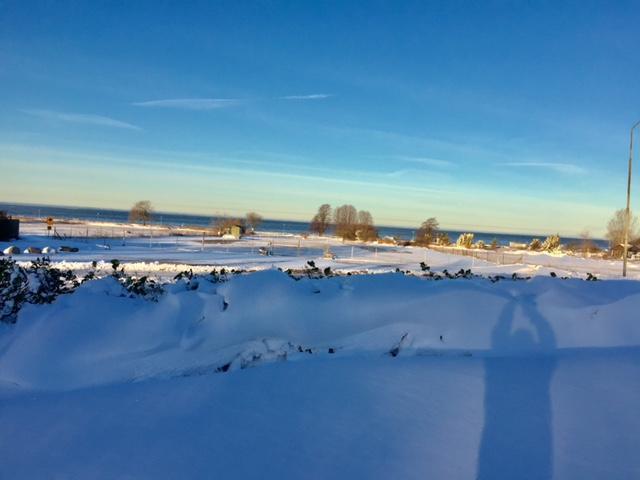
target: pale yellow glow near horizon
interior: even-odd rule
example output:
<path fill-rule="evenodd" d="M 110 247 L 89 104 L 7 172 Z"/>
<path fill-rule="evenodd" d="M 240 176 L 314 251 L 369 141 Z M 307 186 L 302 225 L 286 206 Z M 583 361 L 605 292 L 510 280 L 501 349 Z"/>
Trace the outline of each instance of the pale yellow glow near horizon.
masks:
<path fill-rule="evenodd" d="M 4 158 L 0 163 L 5 176 L 5 183 L 0 200 L 6 202 L 121 209 L 126 210 L 137 200 L 150 199 L 158 211 L 207 215 L 242 215 L 248 211 L 258 211 L 267 219 L 308 221 L 322 202 L 335 206 L 348 203 L 371 212 L 378 225 L 417 228 L 424 219 L 433 216 L 438 218 L 443 228 L 502 233 L 558 233 L 568 236 L 575 236 L 587 229 L 594 236 L 602 236 L 613 210 L 609 207 L 566 201 L 534 199 L 524 194 L 506 197 L 500 193 L 479 189 L 460 192 L 383 183 L 379 178 L 363 175 L 362 179 L 319 176 L 289 172 L 272 172 L 225 166 L 210 166 L 170 163 L 113 162 L 108 159 L 93 158 L 89 161 L 44 153 L 24 156 L 11 152 L 11 158 Z"/>

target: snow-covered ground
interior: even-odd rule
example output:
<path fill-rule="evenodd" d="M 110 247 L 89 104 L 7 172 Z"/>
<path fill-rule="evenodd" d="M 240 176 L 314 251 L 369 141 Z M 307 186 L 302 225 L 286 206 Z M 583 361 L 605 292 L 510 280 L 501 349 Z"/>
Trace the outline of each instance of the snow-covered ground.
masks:
<path fill-rule="evenodd" d="M 274 268 L 216 283 L 204 278 L 170 284 L 157 302 L 124 296 L 121 285 L 111 277 L 90 281 L 48 305 L 25 305 L 14 326 L 0 325 L 0 478 L 356 478 L 627 479 L 639 478 L 640 406 L 640 282 L 611 280 L 596 282 L 546 277 L 494 282 L 481 278 L 437 281 L 395 273 L 296 280 Z"/>
<path fill-rule="evenodd" d="M 0 251 L 13 244 L 23 251 L 30 246 L 41 248 L 49 246 L 59 251 L 50 258 L 61 266 L 81 272 L 89 269 L 92 261 L 99 262 L 98 270 L 110 271 L 110 260 L 116 258 L 124 264 L 127 271 L 133 274 L 151 274 L 170 277 L 181 271 L 191 269 L 195 272 L 206 273 L 213 267 L 221 268 L 262 269 L 277 267 L 285 269 L 302 267 L 311 259 L 321 268 L 329 267 L 340 272 L 388 272 L 397 269 L 420 272 L 420 262 L 426 262 L 434 271 L 468 269 L 480 275 L 510 274 L 516 273 L 522 276 L 547 275 L 554 272 L 561 276 L 584 278 L 589 272 L 601 278 L 620 278 L 622 269 L 621 261 L 570 255 L 519 251 L 494 256 L 498 261 L 490 261 L 417 247 L 408 247 L 356 242 L 341 242 L 338 238 L 283 234 L 264 232 L 235 241 L 225 241 L 215 237 L 203 236 L 201 231 L 154 226 L 150 227 L 95 222 L 57 225 L 56 229 L 64 238 L 47 237 L 44 224 L 37 222 L 22 222 L 21 227 L 22 239 L 12 242 L 0 242 Z M 629 263 L 629 277 L 640 279 L 640 262 L 634 261 Z M 61 253 L 58 248 L 63 245 L 79 248 L 77 253 Z M 15 259 L 23 262 L 35 259 L 38 255 L 20 254 Z M 273 256 L 259 255 L 260 247 L 270 248 Z M 327 260 L 323 255 L 328 247 L 336 259 Z"/>

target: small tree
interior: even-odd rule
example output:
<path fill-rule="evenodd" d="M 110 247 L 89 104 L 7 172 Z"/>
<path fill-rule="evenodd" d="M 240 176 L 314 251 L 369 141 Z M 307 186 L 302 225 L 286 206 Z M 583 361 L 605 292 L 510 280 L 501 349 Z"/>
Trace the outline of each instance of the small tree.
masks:
<path fill-rule="evenodd" d="M 378 239 L 378 233 L 376 228 L 375 228 L 372 216 L 369 211 L 359 211 L 358 214 L 356 235 L 359 240 L 366 241 L 372 241 Z"/>
<path fill-rule="evenodd" d="M 559 236 L 560 235 L 554 234 L 556 235 L 549 235 L 542 244 L 542 249 L 546 251 L 554 251 L 559 249 L 560 248 L 561 240 Z"/>
<path fill-rule="evenodd" d="M 597 245 L 591 238 L 590 232 L 587 230 L 585 230 L 580 233 L 581 242 L 580 245 L 580 249 L 584 257 L 591 253 L 596 253 L 601 250 Z"/>
<path fill-rule="evenodd" d="M 530 249 L 528 250 L 538 251 L 542 249 L 542 242 L 537 238 L 533 238 L 528 247 Z"/>
<path fill-rule="evenodd" d="M 334 212 L 334 220 L 336 227 L 336 235 L 346 240 L 356 240 L 357 223 L 358 219 L 357 211 L 353 205 L 343 205 L 336 208 Z"/>
<path fill-rule="evenodd" d="M 467 248 L 467 249 L 471 248 L 473 243 L 474 235 L 473 233 L 462 233 L 459 237 L 456 243 L 457 246 Z"/>
<path fill-rule="evenodd" d="M 452 242 L 451 241 L 449 235 L 445 232 L 441 232 L 437 234 L 436 240 L 436 244 L 443 246 L 450 246 Z"/>
<path fill-rule="evenodd" d="M 415 242 L 419 245 L 428 245 L 436 240 L 439 229 L 439 223 L 435 217 L 430 217 L 422 223 L 420 228 L 417 230 Z"/>
<path fill-rule="evenodd" d="M 312 219 L 310 225 L 310 231 L 316 233 L 321 236 L 328 230 L 330 225 L 331 219 L 331 206 L 328 204 L 324 204 L 319 207 L 317 212 Z"/>
<path fill-rule="evenodd" d="M 259 214 L 255 212 L 250 212 L 246 214 L 246 223 L 247 227 L 251 229 L 253 231 L 255 231 L 262 222 L 263 221 L 263 217 Z"/>
<path fill-rule="evenodd" d="M 499 247 L 499 243 L 497 238 L 493 238 L 492 242 L 491 240 L 490 248 L 493 250 L 497 250 Z"/>
<path fill-rule="evenodd" d="M 581 232 L 579 236 L 581 240 L 581 249 L 583 254 L 585 254 L 589 252 L 592 244 L 590 232 L 586 229 Z"/>
<path fill-rule="evenodd" d="M 608 223 L 606 237 L 609 242 L 609 244 L 612 255 L 617 256 L 622 256 L 624 239 L 624 235 L 626 220 L 626 209 L 621 209 L 616 211 Z M 630 212 L 629 219 L 629 241 L 637 237 L 638 221 Z"/>
<path fill-rule="evenodd" d="M 134 223 L 142 222 L 144 226 L 151 221 L 153 216 L 153 208 L 151 202 L 147 200 L 136 202 L 131 209 L 129 216 L 129 221 Z"/>

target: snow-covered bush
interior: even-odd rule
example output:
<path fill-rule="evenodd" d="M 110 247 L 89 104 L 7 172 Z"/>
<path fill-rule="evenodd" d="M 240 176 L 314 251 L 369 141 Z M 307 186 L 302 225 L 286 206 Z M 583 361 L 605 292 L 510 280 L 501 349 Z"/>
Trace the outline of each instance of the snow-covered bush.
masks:
<path fill-rule="evenodd" d="M 154 279 L 147 276 L 138 277 L 129 275 L 124 272 L 124 267 L 120 267 L 120 262 L 116 258 L 111 261 L 113 271 L 112 276 L 117 279 L 129 295 L 131 297 L 139 296 L 152 301 L 157 301 L 164 291 L 163 286 Z"/>
<path fill-rule="evenodd" d="M 195 275 L 191 269 L 189 270 L 180 272 L 174 276 L 173 280 L 174 280 L 173 286 L 169 290 L 170 292 L 179 291 L 183 291 L 198 290 L 204 282 L 214 284 L 226 282 L 228 279 L 226 271 L 223 269 L 219 272 L 214 269 L 207 275 Z M 242 273 L 245 271 L 235 271 L 234 269 L 233 273 Z"/>
<path fill-rule="evenodd" d="M 28 267 L 22 267 L 11 259 L 0 259 L 0 322 L 15 323 L 18 313 L 24 304 L 28 303 L 35 304 L 51 303 L 60 295 L 73 292 L 80 284 L 97 278 L 95 270 L 89 271 L 81 280 L 70 270 L 62 270 L 51 265 L 48 257 L 35 259 Z M 123 268 L 118 269 L 119 261 L 112 261 L 113 275 L 123 287 L 123 294 L 132 297 L 141 297 L 149 300 L 156 301 L 164 291 L 163 286 L 155 280 L 146 276 L 138 277 L 126 275 Z"/>
<path fill-rule="evenodd" d="M 436 238 L 436 244 L 443 246 L 447 246 L 451 245 L 451 241 L 448 234 L 445 232 L 439 232 Z"/>
<path fill-rule="evenodd" d="M 530 250 L 537 251 L 542 249 L 542 242 L 537 238 L 533 238 L 528 247 L 529 249 Z"/>
<path fill-rule="evenodd" d="M 546 251 L 551 251 L 558 250 L 560 247 L 561 238 L 557 235 L 549 235 L 545 240 L 542 245 L 542 249 Z"/>
<path fill-rule="evenodd" d="M 59 269 L 51 266 L 48 258 L 34 260 L 29 267 L 23 268 L 10 259 L 0 259 L 0 321 L 14 323 L 18 312 L 25 303 L 39 304 L 50 303 L 59 295 L 72 292 L 80 283 L 72 271 Z"/>
<path fill-rule="evenodd" d="M 486 247 L 486 245 L 484 241 L 483 240 L 479 240 L 475 245 L 475 248 L 480 249 L 485 249 Z"/>
<path fill-rule="evenodd" d="M 139 277 L 127 276 L 121 277 L 121 282 L 124 287 L 131 296 L 136 296 L 143 297 L 149 300 L 157 301 L 164 291 L 162 285 L 155 280 L 146 276 Z"/>
<path fill-rule="evenodd" d="M 467 248 L 471 248 L 473 243 L 474 235 L 473 233 L 462 233 L 458 238 L 457 243 L 456 241 L 456 246 L 461 247 Z"/>

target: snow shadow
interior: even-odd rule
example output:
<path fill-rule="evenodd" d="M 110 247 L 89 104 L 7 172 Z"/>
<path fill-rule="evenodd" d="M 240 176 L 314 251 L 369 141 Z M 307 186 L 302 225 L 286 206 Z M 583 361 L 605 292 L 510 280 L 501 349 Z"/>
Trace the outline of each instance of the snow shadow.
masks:
<path fill-rule="evenodd" d="M 508 352 L 505 356 L 488 357 L 484 361 L 485 375 L 484 424 L 478 456 L 477 479 L 530 479 L 543 480 L 553 478 L 553 448 L 550 385 L 556 365 L 556 358 L 552 351 L 556 348 L 555 335 L 547 320 L 540 314 L 533 296 L 511 297 L 505 306 L 492 333 L 492 346 L 494 350 Z M 514 316 L 519 305 L 536 333 L 537 341 L 529 330 L 519 329 L 512 332 Z M 540 349 L 550 355 L 525 354 Z"/>

